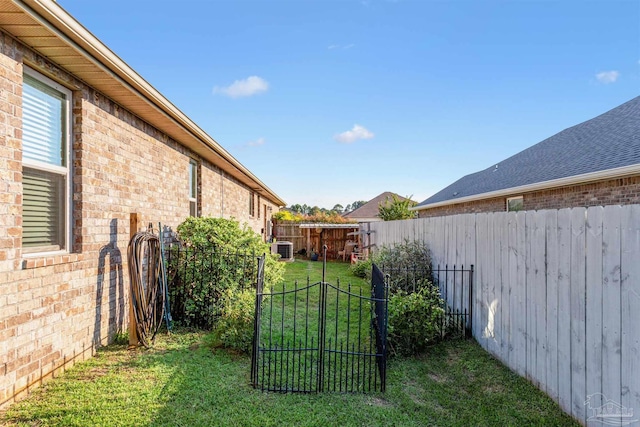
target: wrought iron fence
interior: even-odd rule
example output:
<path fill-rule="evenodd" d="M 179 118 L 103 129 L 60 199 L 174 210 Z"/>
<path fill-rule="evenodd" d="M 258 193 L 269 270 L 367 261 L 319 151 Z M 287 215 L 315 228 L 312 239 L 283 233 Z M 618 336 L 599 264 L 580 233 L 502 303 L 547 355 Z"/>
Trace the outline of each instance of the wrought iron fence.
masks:
<path fill-rule="evenodd" d="M 202 248 L 175 244 L 168 247 L 165 252 L 167 263 L 167 275 L 169 279 L 169 295 L 172 319 L 186 326 L 208 329 L 212 328 L 218 313 L 217 302 L 224 291 L 229 288 L 244 289 L 255 287 L 259 277 L 258 258 L 254 253 L 225 251 L 217 248 Z"/>
<path fill-rule="evenodd" d="M 441 337 L 451 334 L 463 334 L 470 337 L 472 329 L 472 302 L 474 266 L 472 265 L 466 268 L 462 265 L 458 266 L 439 265 L 435 268 L 430 266 L 408 265 L 402 266 L 382 265 L 381 270 L 390 277 L 390 292 L 403 291 L 409 293 L 417 291 L 421 286 L 437 286 L 443 301 L 444 314 L 439 324 Z"/>
<path fill-rule="evenodd" d="M 254 334 L 252 358 L 251 380 L 254 387 L 262 390 L 282 392 L 357 392 L 384 391 L 386 386 L 387 330 L 387 305 L 388 287 L 383 275 L 378 271 L 373 280 L 371 290 L 357 286 L 332 284 L 322 281 L 314 283 L 283 285 L 281 289 L 265 293 L 259 281 L 256 296 Z"/>

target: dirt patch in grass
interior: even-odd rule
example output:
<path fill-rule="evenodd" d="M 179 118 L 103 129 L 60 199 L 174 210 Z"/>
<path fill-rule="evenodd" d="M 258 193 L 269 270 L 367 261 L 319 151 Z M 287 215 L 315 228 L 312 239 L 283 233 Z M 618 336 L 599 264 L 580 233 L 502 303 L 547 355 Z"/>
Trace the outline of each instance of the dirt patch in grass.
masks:
<path fill-rule="evenodd" d="M 499 384 L 491 384 L 484 387 L 483 386 L 483 391 L 486 393 L 491 394 L 504 393 L 505 391 L 505 387 Z"/>
<path fill-rule="evenodd" d="M 437 383 L 442 384 L 447 382 L 448 380 L 448 378 L 444 375 L 443 374 L 429 373 L 428 376 L 430 379 Z"/>
<path fill-rule="evenodd" d="M 403 386 L 403 391 L 416 405 L 421 406 L 425 406 L 425 401 L 421 397 L 424 392 L 424 387 L 420 384 L 415 381 L 409 381 Z"/>
<path fill-rule="evenodd" d="M 460 354 L 454 349 L 450 349 L 447 353 L 447 363 L 450 367 L 451 366 L 458 364 L 460 361 Z"/>
<path fill-rule="evenodd" d="M 379 397 L 371 396 L 373 397 L 368 397 L 366 400 L 366 404 L 370 406 L 389 408 L 393 407 L 393 404 L 385 399 Z"/>

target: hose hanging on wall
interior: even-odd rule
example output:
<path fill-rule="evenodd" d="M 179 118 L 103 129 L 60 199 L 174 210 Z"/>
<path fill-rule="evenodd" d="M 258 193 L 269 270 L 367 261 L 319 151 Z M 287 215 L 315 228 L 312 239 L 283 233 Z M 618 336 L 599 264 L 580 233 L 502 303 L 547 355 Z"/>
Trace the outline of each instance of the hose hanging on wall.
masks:
<path fill-rule="evenodd" d="M 141 344 L 148 348 L 153 342 L 163 319 L 167 281 L 161 249 L 161 242 L 158 236 L 153 233 L 151 223 L 148 230 L 136 233 L 132 238 L 128 247 L 128 259 L 131 295 L 131 302 L 135 319 L 138 338 Z"/>

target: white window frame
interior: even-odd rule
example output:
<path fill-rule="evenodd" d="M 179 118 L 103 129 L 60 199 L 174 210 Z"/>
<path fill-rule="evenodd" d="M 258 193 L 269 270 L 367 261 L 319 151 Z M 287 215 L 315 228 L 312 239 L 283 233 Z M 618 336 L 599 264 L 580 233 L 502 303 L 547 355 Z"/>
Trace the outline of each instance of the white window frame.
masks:
<path fill-rule="evenodd" d="M 524 205 L 524 201 L 523 196 L 513 196 L 515 197 L 510 197 L 506 199 L 506 211 L 509 212 L 518 211 L 523 210 Z M 520 209 L 511 209 L 510 206 L 510 202 L 512 202 L 513 201 L 520 201 Z"/>
<path fill-rule="evenodd" d="M 194 159 L 190 159 L 188 168 L 189 192 L 189 200 L 190 216 L 199 217 L 198 200 L 199 196 L 198 187 L 198 162 Z M 192 202 L 194 205 L 194 215 L 191 215 L 191 206 Z"/>
<path fill-rule="evenodd" d="M 63 247 L 58 250 L 50 250 L 39 247 L 22 247 L 22 252 L 24 257 L 35 256 L 42 256 L 72 252 L 71 244 L 72 240 L 72 224 L 71 220 L 73 216 L 71 199 L 72 189 L 72 169 L 73 161 L 71 153 L 73 128 L 72 125 L 72 91 L 51 79 L 24 65 L 23 73 L 45 85 L 61 93 L 65 96 L 65 100 L 62 105 L 66 112 L 65 129 L 63 129 L 63 138 L 61 142 L 64 146 L 63 153 L 65 166 L 58 166 L 39 161 L 28 159 L 23 157 L 22 163 L 23 167 L 64 175 L 65 181 L 64 208 L 65 214 L 62 222 L 64 229 L 62 233 L 63 237 Z"/>

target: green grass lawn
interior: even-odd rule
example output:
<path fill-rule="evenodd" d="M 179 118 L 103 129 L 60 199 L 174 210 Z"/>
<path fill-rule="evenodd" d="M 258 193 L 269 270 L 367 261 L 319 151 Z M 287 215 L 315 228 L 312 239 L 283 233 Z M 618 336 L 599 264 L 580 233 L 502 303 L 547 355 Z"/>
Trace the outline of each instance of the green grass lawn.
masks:
<path fill-rule="evenodd" d="M 153 349 L 127 350 L 125 345 L 114 345 L 101 349 L 93 359 L 78 364 L 63 375 L 35 390 L 32 395 L 0 414 L 0 424 L 8 426 L 316 426 L 530 426 L 578 426 L 544 394 L 489 355 L 472 340 L 453 340 L 437 344 L 419 357 L 390 359 L 386 393 L 366 394 L 288 394 L 261 392 L 250 386 L 250 357 L 213 348 L 210 337 L 204 332 L 180 330 L 170 335 L 160 334 Z M 296 277 L 306 279 L 307 272 L 315 276 L 322 263 L 299 261 L 287 266 L 287 283 Z M 329 263 L 327 281 L 332 282 L 331 274 L 348 277 L 347 264 Z"/>

